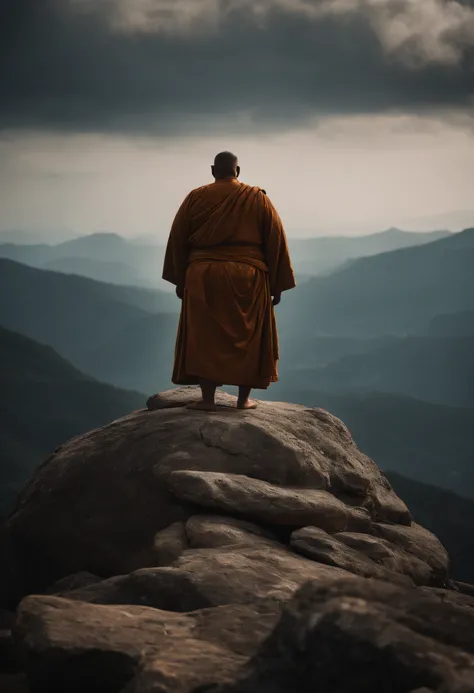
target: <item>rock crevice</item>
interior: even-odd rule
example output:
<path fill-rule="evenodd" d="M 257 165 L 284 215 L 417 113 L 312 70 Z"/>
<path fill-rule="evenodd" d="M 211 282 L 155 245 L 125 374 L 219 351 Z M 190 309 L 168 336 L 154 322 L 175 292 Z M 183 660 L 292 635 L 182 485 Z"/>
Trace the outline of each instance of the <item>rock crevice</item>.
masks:
<path fill-rule="evenodd" d="M 474 600 L 467 594 L 450 591 L 448 554 L 435 536 L 412 521 L 409 511 L 375 464 L 358 449 L 343 423 L 327 412 L 285 403 L 261 403 L 255 412 L 236 411 L 233 397 L 219 392 L 217 412 L 204 413 L 184 407 L 199 396 L 195 388 L 179 388 L 149 400 L 148 408 L 62 445 L 31 477 L 6 525 L 11 576 L 9 607 L 21 601 L 15 635 L 33 691 L 47 679 L 50 691 L 98 689 L 92 681 L 95 666 L 101 691 L 121 693 L 192 693 L 206 689 L 229 693 L 314 691 L 330 691 L 406 693 L 424 686 L 440 693 L 460 693 L 473 664 L 465 633 L 469 624 L 474 625 Z M 443 618 L 459 625 L 459 635 L 451 637 L 451 626 L 441 627 Z M 398 672 L 381 686 L 382 676 L 394 666 Z M 364 678 L 361 661 L 377 663 Z M 343 677 L 349 666 L 356 672 L 352 681 Z M 406 655 L 407 642 L 415 655 Z"/>

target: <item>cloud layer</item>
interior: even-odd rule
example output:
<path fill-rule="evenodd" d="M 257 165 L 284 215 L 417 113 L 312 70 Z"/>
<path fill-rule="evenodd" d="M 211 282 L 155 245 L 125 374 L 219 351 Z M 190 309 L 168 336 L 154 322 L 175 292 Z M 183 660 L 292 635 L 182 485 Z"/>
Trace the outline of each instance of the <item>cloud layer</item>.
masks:
<path fill-rule="evenodd" d="M 465 48 L 474 42 L 474 12 L 471 1 L 453 0 L 350 0 L 228 0 L 224 3 L 217 0 L 104 0 L 101 8 L 107 12 L 115 28 L 127 31 L 168 32 L 180 33 L 198 30 L 203 27 L 217 29 L 228 16 L 239 10 L 261 19 L 276 11 L 299 16 L 313 22 L 332 15 L 342 20 L 356 14 L 363 15 L 380 40 L 385 50 L 413 64 L 422 64 L 432 62 L 451 64 L 461 62 Z M 85 0 L 75 0 L 84 4 Z"/>
<path fill-rule="evenodd" d="M 397 112 L 472 111 L 474 91 L 474 0 L 0 0 L 0 127 L 80 131 L 113 131 L 166 134 L 226 131 L 285 130 L 313 119 L 331 115 Z"/>

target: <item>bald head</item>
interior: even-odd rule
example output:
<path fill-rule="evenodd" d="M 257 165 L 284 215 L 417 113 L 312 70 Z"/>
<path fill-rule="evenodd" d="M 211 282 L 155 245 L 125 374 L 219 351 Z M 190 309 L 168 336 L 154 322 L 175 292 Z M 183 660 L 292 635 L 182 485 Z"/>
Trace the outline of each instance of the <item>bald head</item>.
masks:
<path fill-rule="evenodd" d="M 238 159 L 236 155 L 228 151 L 218 153 L 214 160 L 214 164 L 211 168 L 212 174 L 216 180 L 219 179 L 234 177 L 238 177 L 240 172 L 240 168 L 238 164 Z"/>

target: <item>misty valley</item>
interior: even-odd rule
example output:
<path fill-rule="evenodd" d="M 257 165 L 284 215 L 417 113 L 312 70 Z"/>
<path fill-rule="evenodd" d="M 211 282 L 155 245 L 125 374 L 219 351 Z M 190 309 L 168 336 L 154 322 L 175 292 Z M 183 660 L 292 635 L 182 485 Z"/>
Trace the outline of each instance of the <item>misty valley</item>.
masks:
<path fill-rule="evenodd" d="M 408 504 L 416 520 L 436 533 L 450 553 L 457 578 L 474 581 L 474 272 L 474 232 L 473 228 L 457 233 L 407 233 L 395 229 L 365 237 L 313 238 L 289 241 L 298 281 L 298 289 L 285 295 L 277 311 L 281 353 L 280 382 L 257 394 L 261 399 L 283 400 L 326 409 L 344 421 L 361 449 L 376 461 Z M 105 424 L 144 406 L 147 396 L 169 388 L 180 302 L 160 279 L 164 248 L 147 240 L 134 241 L 112 234 L 95 234 L 55 245 L 0 244 L 1 482 L 0 511 L 7 514 L 28 475 L 56 448 L 73 436 Z"/>

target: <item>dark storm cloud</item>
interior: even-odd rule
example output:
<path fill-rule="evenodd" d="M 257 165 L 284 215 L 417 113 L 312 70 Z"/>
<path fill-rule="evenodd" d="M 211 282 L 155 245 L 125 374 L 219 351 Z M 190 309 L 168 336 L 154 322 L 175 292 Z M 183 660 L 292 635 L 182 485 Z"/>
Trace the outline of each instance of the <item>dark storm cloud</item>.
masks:
<path fill-rule="evenodd" d="M 387 18 L 380 14 L 380 0 L 353 0 L 353 12 L 334 11 L 313 15 L 305 10 L 312 2 L 275 0 L 261 3 L 266 12 L 256 15 L 247 3 L 221 2 L 227 9 L 216 28 L 204 13 L 202 22 L 188 29 L 164 30 L 152 13 L 149 26 L 113 26 L 113 0 L 58 2 L 51 0 L 0 0 L 0 127 L 5 128 L 37 128 L 74 131 L 195 132 L 233 124 L 239 118 L 242 128 L 284 129 L 316 116 L 390 111 L 416 112 L 453 108 L 469 108 L 474 92 L 473 50 L 469 45 L 470 31 L 447 20 L 435 44 L 429 35 L 421 38 L 416 26 L 395 51 Z M 459 10 L 471 13 L 472 0 L 458 2 Z M 153 6 L 153 0 L 146 0 L 148 8 Z M 404 0 L 394 0 L 400 8 Z M 395 3 L 388 0 L 386 10 Z"/>

